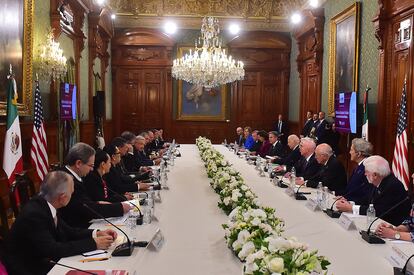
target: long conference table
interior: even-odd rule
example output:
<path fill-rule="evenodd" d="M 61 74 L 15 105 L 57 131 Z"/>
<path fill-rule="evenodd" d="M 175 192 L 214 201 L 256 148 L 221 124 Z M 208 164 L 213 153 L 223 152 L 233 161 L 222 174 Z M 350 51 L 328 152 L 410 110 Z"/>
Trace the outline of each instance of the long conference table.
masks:
<path fill-rule="evenodd" d="M 158 227 L 166 240 L 159 251 L 136 247 L 132 255 L 128 257 L 112 257 L 105 261 L 82 262 L 82 255 L 60 259 L 59 263 L 87 270 L 126 270 L 131 274 L 147 275 L 180 274 L 213 274 L 238 275 L 242 274 L 243 265 L 227 246 L 224 237 L 224 231 L 220 225 L 227 222 L 227 216 L 217 207 L 218 197 L 210 186 L 204 165 L 195 145 L 181 145 L 180 150 L 182 157 L 177 158 L 168 175 L 168 190 L 161 190 L 162 202 L 155 205 L 155 216 L 157 220 L 148 225 L 138 226 L 133 230 L 121 223 L 121 227 L 133 240 L 149 240 Z M 223 154 L 236 170 L 240 172 L 246 183 L 258 197 L 262 204 L 276 209 L 276 214 L 286 222 L 284 236 L 295 236 L 300 241 L 309 245 L 309 249 L 317 249 L 320 255 L 327 256 L 331 263 L 328 267 L 329 274 L 353 275 L 358 274 L 393 274 L 393 267 L 388 259 L 396 247 L 408 256 L 414 252 L 413 244 L 409 242 L 387 242 L 381 245 L 368 244 L 360 237 L 359 230 L 367 228 L 365 216 L 348 216 L 355 222 L 357 230 L 346 230 L 337 223 L 337 219 L 331 219 L 321 211 L 313 212 L 305 206 L 306 201 L 298 201 L 287 195 L 283 189 L 277 187 L 266 177 L 260 177 L 257 170 L 243 159 L 238 157 L 222 145 L 215 145 L 216 149 Z M 56 265 L 48 274 L 65 274 L 69 269 Z M 93 224 L 91 228 L 112 228 L 107 223 L 98 222 Z M 311 191 L 314 197 L 314 191 L 304 187 L 303 191 Z"/>

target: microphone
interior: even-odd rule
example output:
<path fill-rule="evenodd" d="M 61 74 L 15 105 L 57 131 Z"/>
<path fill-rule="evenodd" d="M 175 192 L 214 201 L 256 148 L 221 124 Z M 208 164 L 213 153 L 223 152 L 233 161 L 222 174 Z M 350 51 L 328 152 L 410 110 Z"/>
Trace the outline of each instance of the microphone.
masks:
<path fill-rule="evenodd" d="M 342 196 L 340 196 L 336 199 L 335 199 L 330 208 L 326 209 L 325 212 L 329 217 L 334 218 L 339 218 L 342 212 L 333 210 L 333 207 L 337 201 L 343 197 L 344 197 L 360 189 L 366 185 L 365 182 L 358 187 L 354 189 L 349 191 L 345 194 Z"/>
<path fill-rule="evenodd" d="M 363 239 L 367 242 L 371 244 L 380 244 L 385 243 L 385 241 L 379 237 L 374 234 L 371 233 L 370 229 L 374 222 L 388 214 L 399 206 L 405 202 L 410 198 L 407 196 L 401 201 L 396 204 L 388 210 L 381 215 L 377 217 L 373 220 L 369 226 L 367 231 L 360 231 L 360 233 Z"/>
<path fill-rule="evenodd" d="M 131 242 L 128 236 L 124 231 L 114 224 L 107 219 L 102 215 L 90 207 L 85 203 L 83 203 L 84 208 L 85 207 L 93 213 L 107 222 L 113 226 L 125 235 L 127 239 L 127 242 L 119 245 L 116 247 L 112 253 L 112 256 L 130 256 L 134 250 L 134 246 Z"/>
<path fill-rule="evenodd" d="M 405 275 L 406 273 L 407 268 L 408 264 L 412 257 L 413 259 L 414 255 L 414 254 L 410 256 L 407 260 L 403 268 L 402 269 L 398 267 L 394 267 L 394 275 Z"/>
<path fill-rule="evenodd" d="M 139 213 L 139 217 L 137 217 L 136 224 L 138 225 L 142 225 L 143 223 L 143 217 L 142 212 L 141 212 L 139 207 L 135 204 L 130 201 L 127 202 L 129 203 L 137 209 Z M 125 196 L 113 190 L 107 186 L 107 189 L 118 197 L 123 199 L 124 200 L 128 200 Z"/>
<path fill-rule="evenodd" d="M 301 188 L 301 187 L 306 185 L 306 183 L 304 183 L 300 185 L 295 194 L 295 199 L 298 200 L 307 200 L 306 196 L 302 195 L 304 194 L 299 192 L 299 191 Z"/>
<path fill-rule="evenodd" d="M 60 266 L 71 269 L 75 270 L 88 274 L 94 275 L 98 275 L 99 274 L 88 271 L 80 269 L 74 267 L 59 263 L 53 260 L 49 259 L 48 261 L 47 259 L 47 262 L 52 264 Z"/>

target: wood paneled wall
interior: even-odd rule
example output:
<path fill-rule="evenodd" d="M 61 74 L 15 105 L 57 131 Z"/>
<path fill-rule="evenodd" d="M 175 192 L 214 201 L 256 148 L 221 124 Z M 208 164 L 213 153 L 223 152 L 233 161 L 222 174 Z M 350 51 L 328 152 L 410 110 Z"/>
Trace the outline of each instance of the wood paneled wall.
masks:
<path fill-rule="evenodd" d="M 414 2 L 409 0 L 384 1 L 379 1 L 379 9 L 378 14 L 373 21 L 376 27 L 376 36 L 380 43 L 379 50 L 380 60 L 377 122 L 378 126 L 376 129 L 375 135 L 378 153 L 384 156 L 390 161 L 392 161 L 396 135 L 396 123 L 400 106 L 401 97 L 404 81 L 407 80 L 407 85 L 408 137 L 408 145 L 409 165 L 411 172 L 414 165 L 414 141 L 413 137 L 414 131 L 414 97 L 412 91 L 414 84 L 414 41 L 413 37 L 414 14 Z"/>
<path fill-rule="evenodd" d="M 296 58 L 300 81 L 300 101 L 299 112 L 300 116 L 299 121 L 299 126 L 304 124 L 307 111 L 317 112 L 321 110 L 322 77 L 323 51 L 323 40 L 324 24 L 325 20 L 323 7 L 317 9 L 307 10 L 303 12 L 304 17 L 303 24 L 293 32 L 298 45 L 299 54 Z"/>
<path fill-rule="evenodd" d="M 244 60 L 246 73 L 245 80 L 232 84 L 229 92 L 230 97 L 227 121 L 214 122 L 184 121 L 176 120 L 173 111 L 173 80 L 171 76 L 172 56 L 173 47 L 177 46 L 174 40 L 166 35 L 150 29 L 117 30 L 112 44 L 113 96 L 114 129 L 116 135 L 126 129 L 136 132 L 149 128 L 159 127 L 164 129 L 167 137 L 174 137 L 180 143 L 193 143 L 196 137 L 201 135 L 210 137 L 213 142 L 221 142 L 226 138 L 232 141 L 236 126 L 250 126 L 254 128 L 270 130 L 279 112 L 288 115 L 288 83 L 290 68 L 290 49 L 291 43 L 289 35 L 266 32 L 251 32 L 232 40 L 227 45 L 232 56 L 236 59 Z"/>

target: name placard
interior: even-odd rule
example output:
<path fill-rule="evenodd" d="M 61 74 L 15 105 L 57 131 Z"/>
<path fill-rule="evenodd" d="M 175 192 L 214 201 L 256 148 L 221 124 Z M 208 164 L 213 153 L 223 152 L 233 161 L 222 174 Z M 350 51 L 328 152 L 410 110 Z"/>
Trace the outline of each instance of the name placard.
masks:
<path fill-rule="evenodd" d="M 285 193 L 290 196 L 293 196 L 295 192 L 294 191 L 292 188 L 289 187 L 285 189 Z"/>
<path fill-rule="evenodd" d="M 160 229 L 158 228 L 155 233 L 148 245 L 148 249 L 158 251 L 160 250 L 164 243 L 164 237 Z"/>
<path fill-rule="evenodd" d="M 346 230 L 351 230 L 356 229 L 356 226 L 354 222 L 347 216 L 343 213 L 342 213 L 338 221 L 338 222 L 341 226 L 342 227 Z"/>
<path fill-rule="evenodd" d="M 408 258 L 408 256 L 396 246 L 392 245 L 388 257 L 388 259 L 393 266 L 401 268 L 404 266 Z"/>
<path fill-rule="evenodd" d="M 306 203 L 305 206 L 310 210 L 314 212 L 316 211 L 320 211 L 321 210 L 319 206 L 317 201 L 315 199 L 311 198 L 309 198 Z"/>

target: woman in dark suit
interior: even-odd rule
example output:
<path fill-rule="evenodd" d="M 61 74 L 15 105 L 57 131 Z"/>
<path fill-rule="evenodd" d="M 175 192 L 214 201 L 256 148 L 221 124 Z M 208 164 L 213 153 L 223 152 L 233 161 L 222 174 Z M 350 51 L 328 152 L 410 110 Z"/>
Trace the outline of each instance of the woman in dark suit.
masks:
<path fill-rule="evenodd" d="M 111 167 L 108 173 L 103 176 L 103 178 L 106 182 L 111 190 L 113 190 L 118 193 L 122 194 L 128 192 L 132 192 L 145 191 L 149 189 L 149 185 L 145 183 L 142 183 L 133 178 L 122 174 L 121 167 L 120 168 L 121 155 L 120 150 L 114 145 L 105 146 L 104 150 L 110 157 Z"/>
<path fill-rule="evenodd" d="M 265 157 L 271 146 L 270 142 L 269 141 L 269 136 L 267 132 L 263 130 L 262 130 L 257 133 L 259 139 L 262 143 L 262 144 L 259 151 L 258 151 L 257 155 L 260 155 L 261 157 Z"/>
<path fill-rule="evenodd" d="M 85 177 L 83 179 L 87 192 L 91 199 L 96 201 L 111 202 L 118 202 L 127 200 L 121 196 L 111 192 L 111 188 L 109 187 L 107 181 L 102 177 L 110 171 L 111 165 L 111 160 L 109 156 L 106 152 L 102 150 L 98 150 L 95 155 L 94 170 Z"/>

